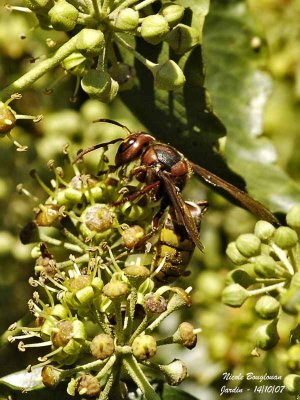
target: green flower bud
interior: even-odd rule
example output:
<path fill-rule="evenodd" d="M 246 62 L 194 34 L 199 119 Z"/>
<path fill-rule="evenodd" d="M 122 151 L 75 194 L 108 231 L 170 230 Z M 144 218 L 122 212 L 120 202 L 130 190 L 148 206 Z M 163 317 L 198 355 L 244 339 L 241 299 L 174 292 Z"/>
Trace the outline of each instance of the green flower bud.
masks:
<path fill-rule="evenodd" d="M 300 376 L 296 374 L 289 374 L 284 378 L 283 382 L 285 387 L 289 394 L 294 395 L 299 395 L 300 393 Z"/>
<path fill-rule="evenodd" d="M 141 35 L 144 40 L 149 43 L 155 45 L 161 42 L 169 31 L 169 27 L 168 23 L 164 17 L 160 15 L 151 15 L 144 18 L 141 25 Z"/>
<path fill-rule="evenodd" d="M 46 366 L 44 366 L 41 373 L 42 379 L 43 384 L 48 388 L 52 389 L 56 387 L 58 385 L 62 378 L 62 374 L 60 370 L 50 365 Z"/>
<path fill-rule="evenodd" d="M 118 13 L 115 18 L 114 23 L 115 28 L 116 28 L 123 31 L 131 31 L 137 28 L 137 27 L 139 23 L 139 13 L 131 8 L 125 8 Z"/>
<path fill-rule="evenodd" d="M 199 44 L 199 34 L 196 29 L 186 25 L 182 24 L 178 24 L 166 35 L 165 40 L 174 51 L 179 54 L 183 54 L 189 51 L 194 47 Z"/>
<path fill-rule="evenodd" d="M 282 249 L 287 249 L 292 247 L 295 246 L 298 241 L 298 237 L 296 232 L 292 229 L 288 227 L 287 227 L 282 226 L 277 229 L 276 230 L 273 237 L 274 243 Z"/>
<path fill-rule="evenodd" d="M 75 203 L 80 203 L 82 200 L 83 195 L 82 192 L 79 191 L 70 187 L 66 188 L 64 193 L 66 198 L 67 199 Z"/>
<path fill-rule="evenodd" d="M 246 288 L 255 283 L 255 278 L 249 274 L 246 270 L 241 268 L 237 268 L 228 274 L 228 276 L 226 280 L 226 285 L 230 284 L 235 283 L 239 284 L 245 288 Z M 252 264 L 248 264 L 251 266 L 252 268 Z M 247 265 L 248 267 L 247 263 L 245 266 Z"/>
<path fill-rule="evenodd" d="M 46 10 L 50 8 L 52 6 L 53 2 L 53 0 L 22 0 L 24 1 L 24 5 L 33 11 L 41 11 L 41 9 L 45 8 Z"/>
<path fill-rule="evenodd" d="M 127 283 L 120 281 L 115 280 L 106 284 L 103 288 L 103 294 L 109 298 L 112 299 L 120 297 L 125 296 L 129 293 L 129 288 Z"/>
<path fill-rule="evenodd" d="M 278 342 L 280 338 L 279 337 L 277 330 L 277 318 L 269 323 L 266 323 L 257 328 L 257 329 L 254 335 L 256 340 L 256 347 L 257 347 L 263 350 L 269 350 L 275 346 Z"/>
<path fill-rule="evenodd" d="M 65 58 L 61 64 L 62 66 L 66 71 L 71 73 L 76 76 L 82 76 L 85 70 L 85 66 L 87 59 L 79 52 L 75 52 Z"/>
<path fill-rule="evenodd" d="M 239 284 L 231 284 L 224 289 L 222 295 L 222 302 L 227 305 L 233 307 L 239 307 L 246 301 L 249 296 L 249 292 Z"/>
<path fill-rule="evenodd" d="M 91 354 L 96 358 L 102 360 L 113 355 L 113 354 L 115 350 L 114 338 L 107 334 L 100 334 L 96 336 L 95 336 L 92 341 L 90 347 Z"/>
<path fill-rule="evenodd" d="M 170 91 L 175 90 L 183 86 L 186 80 L 183 72 L 179 66 L 172 60 L 169 60 L 162 64 L 158 64 L 152 68 L 152 74 L 153 72 L 155 86 L 160 89 Z"/>
<path fill-rule="evenodd" d="M 288 314 L 295 315 L 297 315 L 299 311 L 300 305 L 300 288 L 296 287 L 290 287 L 286 292 L 281 295 L 280 302 L 284 311 Z"/>
<path fill-rule="evenodd" d="M 289 210 L 286 216 L 286 221 L 289 226 L 294 229 L 299 229 L 300 227 L 300 205 L 298 204 L 296 204 Z"/>
<path fill-rule="evenodd" d="M 261 243 L 259 238 L 253 234 L 242 234 L 237 238 L 236 243 L 237 248 L 242 254 L 243 255 L 248 258 L 251 257 L 258 255 L 260 252 L 261 247 Z"/>
<path fill-rule="evenodd" d="M 280 309 L 280 303 L 274 297 L 267 295 L 263 295 L 265 296 L 260 297 L 258 301 L 256 302 L 255 309 L 261 318 L 266 319 L 273 319 L 277 316 Z"/>
<path fill-rule="evenodd" d="M 246 263 L 247 263 L 247 258 L 243 256 L 237 248 L 237 247 L 235 242 L 230 242 L 232 243 L 229 243 L 226 249 L 226 254 L 233 263 L 237 265 L 242 265 Z"/>
<path fill-rule="evenodd" d="M 167 307 L 167 303 L 166 299 L 162 296 L 155 293 L 149 293 L 145 295 L 144 300 L 144 306 L 146 310 L 151 312 L 155 314 L 160 314 L 165 311 L 166 311 Z"/>
<path fill-rule="evenodd" d="M 167 365 L 159 365 L 159 368 L 161 371 L 165 376 L 168 384 L 172 386 L 176 386 L 180 384 L 188 377 L 187 368 L 183 362 L 180 360 L 176 359 Z"/>
<path fill-rule="evenodd" d="M 172 27 L 179 23 L 182 18 L 184 14 L 185 9 L 183 6 L 175 4 L 169 3 L 167 3 L 162 6 L 160 13 L 165 19 L 168 23 L 169 26 Z"/>
<path fill-rule="evenodd" d="M 132 351 L 135 357 L 139 360 L 145 360 L 149 359 L 155 355 L 157 350 L 157 345 L 155 340 L 153 336 L 147 335 L 142 335 L 144 336 L 139 336 L 135 338 L 132 344 Z"/>
<path fill-rule="evenodd" d="M 196 346 L 197 342 L 197 336 L 194 332 L 194 326 L 191 324 L 187 322 L 182 322 L 179 326 L 178 330 L 174 333 L 173 338 L 174 343 L 178 343 L 189 349 L 193 349 Z"/>
<path fill-rule="evenodd" d="M 9 132 L 13 129 L 16 123 L 16 117 L 14 112 L 12 109 L 2 102 L 0 102 L 0 137 L 3 137 Z"/>
<path fill-rule="evenodd" d="M 99 383 L 96 377 L 95 377 L 90 374 L 83 374 L 77 379 L 77 383 L 75 393 L 77 393 L 81 396 L 91 397 L 95 397 L 99 395 L 101 391 L 101 388 Z"/>
<path fill-rule="evenodd" d="M 89 70 L 84 76 L 81 81 L 81 86 L 84 91 L 92 98 L 96 98 L 100 101 L 107 103 L 113 100 L 117 96 L 119 86 L 117 82 L 113 80 L 107 72 L 103 71 L 93 70 Z"/>
<path fill-rule="evenodd" d="M 275 231 L 275 227 L 273 225 L 266 221 L 262 221 L 262 220 L 256 223 L 254 230 L 255 235 L 262 241 L 266 241 L 271 238 Z"/>
<path fill-rule="evenodd" d="M 112 79 L 116 81 L 119 85 L 119 90 L 122 91 L 130 90 L 134 85 L 135 78 L 136 72 L 134 67 L 129 65 L 125 63 L 117 62 L 110 67 L 108 71 Z"/>
<path fill-rule="evenodd" d="M 295 344 L 289 348 L 287 354 L 288 358 L 287 363 L 288 368 L 292 371 L 299 371 L 300 369 L 300 344 Z"/>
<path fill-rule="evenodd" d="M 145 235 L 145 231 L 144 230 L 141 226 L 137 225 L 134 225 L 129 227 L 122 232 L 122 239 L 125 247 L 130 250 L 134 248 L 140 244 Z"/>
<path fill-rule="evenodd" d="M 77 20 L 79 15 L 79 11 L 71 4 L 64 0 L 57 0 L 52 8 L 49 10 L 48 15 L 50 18 L 51 23 L 54 29 L 60 31 L 70 31 L 74 29 L 77 23 Z"/>
<path fill-rule="evenodd" d="M 254 269 L 257 274 L 257 275 L 268 278 L 276 277 L 277 273 L 277 264 L 275 260 L 270 256 L 265 255 L 261 255 L 257 257 L 256 258 L 254 264 Z"/>
<path fill-rule="evenodd" d="M 77 38 L 76 43 L 76 49 L 79 51 L 85 53 L 83 54 L 94 56 L 99 55 L 103 49 L 103 48 L 105 44 L 105 39 L 103 34 L 101 30 L 91 29 L 86 28 L 81 30 Z"/>

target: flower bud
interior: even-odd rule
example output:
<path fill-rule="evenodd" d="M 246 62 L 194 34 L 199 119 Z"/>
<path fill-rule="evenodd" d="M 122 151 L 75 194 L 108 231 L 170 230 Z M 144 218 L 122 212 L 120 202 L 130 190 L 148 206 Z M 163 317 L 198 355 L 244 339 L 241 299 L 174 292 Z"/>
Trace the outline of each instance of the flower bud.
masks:
<path fill-rule="evenodd" d="M 159 365 L 159 368 L 161 371 L 165 376 L 168 384 L 172 386 L 176 386 L 182 383 L 187 377 L 188 376 L 187 369 L 186 365 L 180 360 L 176 359 L 167 365 Z"/>
<path fill-rule="evenodd" d="M 166 35 L 165 40 L 174 51 L 175 53 L 179 54 L 183 54 L 189 51 L 194 47 L 199 44 L 199 34 L 196 29 L 186 25 L 182 24 L 178 24 Z"/>
<path fill-rule="evenodd" d="M 183 72 L 179 66 L 172 60 L 169 60 L 162 64 L 158 64 L 152 68 L 152 74 L 153 72 L 155 86 L 160 89 L 170 91 L 177 89 L 183 86 L 186 80 Z"/>
<path fill-rule="evenodd" d="M 119 90 L 122 91 L 130 90 L 134 85 L 134 83 L 136 72 L 134 67 L 129 65 L 125 63 L 117 62 L 110 67 L 108 71 L 112 79 L 116 81 L 119 85 Z"/>
<path fill-rule="evenodd" d="M 156 314 L 160 314 L 165 311 L 166 311 L 167 307 L 167 303 L 166 299 L 162 296 L 154 293 L 149 293 L 145 295 L 144 300 L 144 306 L 146 310 Z"/>
<path fill-rule="evenodd" d="M 179 23 L 183 16 L 185 10 L 183 6 L 175 4 L 169 3 L 167 3 L 162 6 L 160 13 L 165 19 L 168 23 L 169 26 L 172 27 Z"/>
<path fill-rule="evenodd" d="M 148 335 L 142 335 L 144 336 L 139 336 L 135 338 L 132 344 L 132 351 L 135 357 L 139 360 L 144 360 L 149 359 L 155 355 L 157 350 L 157 345 L 155 340 L 152 336 Z"/>
<path fill-rule="evenodd" d="M 231 284 L 224 289 L 222 295 L 222 302 L 227 305 L 233 307 L 239 307 L 246 301 L 249 296 L 249 292 L 239 284 Z"/>
<path fill-rule="evenodd" d="M 122 232 L 122 238 L 124 245 L 127 249 L 131 250 L 137 246 L 138 246 L 141 241 L 144 237 L 145 236 L 145 232 L 143 228 L 138 225 L 134 225 L 129 227 Z"/>
<path fill-rule="evenodd" d="M 293 315 L 297 315 L 299 311 L 300 297 L 300 291 L 298 287 L 290 287 L 288 290 L 281 295 L 280 302 L 284 311 L 288 314 Z"/>
<path fill-rule="evenodd" d="M 129 288 L 127 283 L 121 281 L 115 280 L 106 284 L 103 288 L 103 294 L 109 298 L 112 299 L 124 296 L 128 294 L 129 292 Z"/>
<path fill-rule="evenodd" d="M 76 43 L 76 49 L 79 51 L 84 53 L 84 54 L 93 56 L 97 55 L 102 51 L 105 44 L 105 39 L 103 34 L 100 30 L 84 28 L 80 32 L 77 38 Z"/>
<path fill-rule="evenodd" d="M 255 309 L 261 318 L 266 319 L 273 319 L 277 316 L 280 309 L 280 303 L 274 297 L 267 295 L 263 295 L 265 296 L 260 297 L 258 301 L 256 302 Z"/>
<path fill-rule="evenodd" d="M 80 396 L 93 397 L 95 397 L 99 395 L 101 390 L 100 383 L 99 385 L 98 379 L 90 374 L 84 374 L 78 378 L 75 393 L 77 392 Z"/>
<path fill-rule="evenodd" d="M 43 384 L 48 388 L 52 389 L 56 387 L 61 380 L 61 371 L 54 367 L 50 365 L 46 366 L 44 366 L 41 373 L 42 379 Z"/>
<path fill-rule="evenodd" d="M 193 349 L 196 346 L 197 342 L 197 336 L 194 332 L 194 328 L 193 325 L 187 322 L 182 322 L 179 326 L 178 330 L 174 333 L 173 337 L 174 343 L 178 343 L 189 349 Z"/>
<path fill-rule="evenodd" d="M 275 260 L 270 256 L 265 255 L 261 255 L 257 257 L 256 258 L 254 262 L 254 269 L 257 274 L 257 275 L 268 278 L 276 277 L 277 273 L 277 265 Z"/>
<path fill-rule="evenodd" d="M 288 393 L 292 395 L 296 395 L 296 396 L 300 394 L 300 376 L 296 374 L 289 374 L 285 376 L 283 382 L 286 389 Z"/>
<path fill-rule="evenodd" d="M 274 243 L 282 249 L 287 249 L 292 247 L 295 246 L 298 241 L 298 237 L 296 232 L 292 229 L 288 227 L 282 226 L 278 228 L 277 228 L 275 232 L 273 237 Z"/>
<path fill-rule="evenodd" d="M 45 8 L 46 10 L 49 9 L 49 5 L 51 8 L 52 3 L 53 5 L 53 0 L 24 0 L 24 5 L 33 11 L 41 11 L 41 9 Z"/>
<path fill-rule="evenodd" d="M 54 29 L 58 31 L 70 31 L 74 29 L 77 23 L 77 20 L 79 15 L 79 11 L 71 4 L 64 0 L 57 0 L 52 8 L 49 10 L 48 15 L 50 18 L 51 23 Z"/>
<path fill-rule="evenodd" d="M 280 338 L 279 337 L 277 330 L 277 318 L 272 321 L 264 324 L 257 328 L 257 329 L 254 335 L 256 342 L 256 347 L 257 347 L 263 350 L 269 350 L 275 346 L 278 342 Z"/>
<path fill-rule="evenodd" d="M 255 235 L 262 241 L 266 241 L 271 238 L 274 232 L 275 232 L 275 228 L 273 225 L 266 221 L 261 220 L 256 223 L 254 230 Z"/>
<path fill-rule="evenodd" d="M 300 205 L 298 204 L 296 204 L 289 210 L 286 216 L 286 221 L 289 226 L 294 229 L 299 229 L 300 227 Z"/>
<path fill-rule="evenodd" d="M 113 100 L 117 96 L 119 86 L 117 82 L 113 80 L 109 74 L 104 71 L 99 71 L 94 69 L 88 71 L 83 77 L 81 81 L 81 86 L 84 91 L 92 98 L 98 99 L 100 101 L 107 103 Z"/>
<path fill-rule="evenodd" d="M 137 28 L 137 27 L 139 23 L 139 13 L 131 8 L 126 8 L 117 13 L 114 22 L 115 29 L 116 28 L 123 31 L 131 31 Z"/>
<path fill-rule="evenodd" d="M 237 265 L 242 265 L 246 263 L 247 263 L 247 258 L 243 256 L 237 248 L 237 247 L 235 242 L 230 242 L 232 243 L 229 243 L 226 249 L 226 254 L 233 263 Z"/>
<path fill-rule="evenodd" d="M 255 283 L 255 278 L 249 274 L 246 270 L 246 269 L 241 268 L 237 268 L 229 273 L 226 282 L 227 286 L 229 284 L 235 283 L 239 284 L 245 288 L 246 288 Z M 252 264 L 246 264 L 248 267 L 248 265 L 252 266 Z"/>
<path fill-rule="evenodd" d="M 13 129 L 16 123 L 16 118 L 15 114 L 12 109 L 2 102 L 0 102 L 0 137 L 5 135 Z"/>
<path fill-rule="evenodd" d="M 91 354 L 96 358 L 102 360 L 113 355 L 113 354 L 115 350 L 114 338 L 107 334 L 100 334 L 96 336 L 95 336 L 92 341 L 90 347 Z"/>
<path fill-rule="evenodd" d="M 300 344 L 295 344 L 289 348 L 287 354 L 288 358 L 287 363 L 288 368 L 292 371 L 299 371 L 300 369 Z"/>
<path fill-rule="evenodd" d="M 155 45 L 161 42 L 169 31 L 169 27 L 168 23 L 164 17 L 160 15 L 151 15 L 144 18 L 141 25 L 141 35 L 144 40 L 149 43 Z"/>
<path fill-rule="evenodd" d="M 64 59 L 61 64 L 64 69 L 68 72 L 76 76 L 83 76 L 84 72 L 85 72 L 86 62 L 87 61 L 86 57 L 79 52 L 74 52 Z"/>
<path fill-rule="evenodd" d="M 237 238 L 236 243 L 237 249 L 247 258 L 255 256 L 259 254 L 261 248 L 261 244 L 260 239 L 253 234 L 242 234 Z"/>

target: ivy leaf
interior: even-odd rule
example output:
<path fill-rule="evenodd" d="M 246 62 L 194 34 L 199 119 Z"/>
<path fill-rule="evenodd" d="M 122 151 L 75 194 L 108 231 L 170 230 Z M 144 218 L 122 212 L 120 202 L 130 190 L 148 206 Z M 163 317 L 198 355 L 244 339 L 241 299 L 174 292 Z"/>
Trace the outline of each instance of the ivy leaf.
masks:
<path fill-rule="evenodd" d="M 18 371 L 8 375 L 0 379 L 0 384 L 11 388 L 17 390 L 24 390 L 29 391 L 39 389 L 44 387 L 41 376 L 41 372 L 42 368 L 33 368 L 31 372 L 24 370 Z"/>
<path fill-rule="evenodd" d="M 273 211 L 286 212 L 292 204 L 300 201 L 300 187 L 282 170 L 275 164 L 276 158 L 276 152 L 271 142 L 267 139 L 260 136 L 262 132 L 264 106 L 271 91 L 271 82 L 269 76 L 259 69 L 264 58 L 263 46 L 253 46 L 261 41 L 254 22 L 251 18 L 244 1 L 219 2 L 215 0 L 211 2 L 210 12 L 205 21 L 203 37 L 203 56 L 206 70 L 205 85 L 209 92 L 214 111 L 224 124 L 227 130 L 226 155 L 229 166 L 244 178 L 249 192 Z"/>
<path fill-rule="evenodd" d="M 167 386 L 169 385 L 164 385 L 162 395 L 162 400 L 197 400 L 196 398 L 188 393 L 187 393 L 182 390 L 173 387 Z"/>

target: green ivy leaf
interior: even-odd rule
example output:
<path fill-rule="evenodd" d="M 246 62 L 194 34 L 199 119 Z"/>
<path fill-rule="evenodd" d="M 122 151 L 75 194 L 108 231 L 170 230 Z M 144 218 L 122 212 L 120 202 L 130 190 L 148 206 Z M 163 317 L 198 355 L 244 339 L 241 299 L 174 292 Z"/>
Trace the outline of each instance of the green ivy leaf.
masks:
<path fill-rule="evenodd" d="M 271 91 L 271 82 L 269 76 L 261 71 L 260 67 L 264 58 L 263 50 L 264 46 L 257 47 L 253 46 L 253 41 L 261 40 L 257 28 L 248 11 L 244 1 L 237 0 L 223 3 L 225 2 L 212 1 L 209 14 L 206 19 L 203 36 L 203 54 L 206 71 L 205 83 L 212 101 L 214 111 L 227 128 L 226 156 L 229 166 L 245 179 L 248 191 L 257 199 L 264 203 L 274 212 L 279 211 L 286 212 L 292 204 L 300 201 L 300 187 L 282 170 L 275 164 L 276 158 L 276 152 L 271 142 L 263 137 L 259 137 L 262 132 L 264 106 Z"/>
<path fill-rule="evenodd" d="M 169 385 L 164 385 L 163 391 L 162 394 L 162 400 L 200 400 L 196 398 L 188 393 L 176 388 L 168 386 Z"/>
<path fill-rule="evenodd" d="M 41 372 L 42 368 L 33 368 L 31 372 L 24 370 L 18 371 L 8 375 L 0 379 L 0 384 L 4 385 L 11 388 L 15 390 L 24 390 L 29 391 L 39 389 L 44 387 L 41 376 Z"/>

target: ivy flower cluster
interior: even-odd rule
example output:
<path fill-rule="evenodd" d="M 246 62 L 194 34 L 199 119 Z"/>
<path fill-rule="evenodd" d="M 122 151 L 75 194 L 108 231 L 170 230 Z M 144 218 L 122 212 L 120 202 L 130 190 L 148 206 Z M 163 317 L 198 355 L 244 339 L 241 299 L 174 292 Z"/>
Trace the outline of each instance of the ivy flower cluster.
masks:
<path fill-rule="evenodd" d="M 286 215 L 287 226 L 281 226 L 277 228 L 265 221 L 258 221 L 255 226 L 254 233 L 240 235 L 235 242 L 228 244 L 227 254 L 233 263 L 238 266 L 228 275 L 228 284 L 223 293 L 223 303 L 233 307 L 240 307 L 249 298 L 257 298 L 255 309 L 260 318 L 265 321 L 255 332 L 255 344 L 257 349 L 268 350 L 274 347 L 280 339 L 278 331 L 278 321 L 286 314 L 294 316 L 295 324 L 290 333 L 290 346 L 287 352 L 286 365 L 292 374 L 287 375 L 284 382 L 288 391 L 292 394 L 299 395 L 300 365 L 300 343 L 299 337 L 300 330 L 299 317 L 300 269 L 300 245 L 299 241 L 300 223 L 300 205 L 294 205 Z"/>
<path fill-rule="evenodd" d="M 36 289 L 28 304 L 34 320 L 30 326 L 18 328 L 14 327 L 10 341 L 19 341 L 19 351 L 42 347 L 48 349 L 35 367 L 42 367 L 42 381 L 46 387 L 54 388 L 62 381 L 68 381 L 68 394 L 102 399 L 115 398 L 126 398 L 128 376 L 140 388 L 146 399 L 160 399 L 147 376 L 151 370 L 160 375 L 161 379 L 172 385 L 179 385 L 187 376 L 187 369 L 182 361 L 175 359 L 166 365 L 156 362 L 154 357 L 162 345 L 177 343 L 191 350 L 196 344 L 198 331 L 188 322 L 182 322 L 170 336 L 160 339 L 155 330 L 174 311 L 191 306 L 190 290 L 159 282 L 155 278 L 163 266 L 165 260 L 156 266 L 156 238 L 153 234 L 151 224 L 160 204 L 148 194 L 142 194 L 143 184 L 130 177 L 131 164 L 117 168 L 109 163 L 105 148 L 101 149 L 98 165 L 94 173 L 90 173 L 90 168 L 85 163 L 73 164 L 67 146 L 63 153 L 71 161 L 65 171 L 51 160 L 47 165 L 54 175 L 49 186 L 42 181 L 35 170 L 30 174 L 37 180 L 48 195 L 47 200 L 37 206 L 35 218 L 21 231 L 21 239 L 24 244 L 33 243 L 32 255 L 35 259 L 35 274 L 29 282 Z M 20 184 L 19 191 L 29 195 L 27 190 Z"/>

